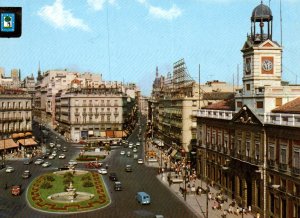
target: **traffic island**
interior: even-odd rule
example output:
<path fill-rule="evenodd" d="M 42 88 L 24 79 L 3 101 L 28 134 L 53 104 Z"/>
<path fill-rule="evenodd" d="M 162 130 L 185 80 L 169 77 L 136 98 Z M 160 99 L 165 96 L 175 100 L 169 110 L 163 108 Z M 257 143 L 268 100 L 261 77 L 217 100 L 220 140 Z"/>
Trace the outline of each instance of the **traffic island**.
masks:
<path fill-rule="evenodd" d="M 28 202 L 32 208 L 43 212 L 58 213 L 69 213 L 86 212 L 98 209 L 105 207 L 111 203 L 110 199 L 107 191 L 101 176 L 97 173 L 93 172 L 88 172 L 85 174 L 73 175 L 69 172 L 66 172 L 66 174 L 58 174 L 50 173 L 42 175 L 34 179 L 31 183 L 27 191 L 27 196 Z M 64 203 L 51 199 L 51 196 L 56 196 L 60 193 L 67 193 L 68 195 L 68 190 L 70 190 L 70 184 L 72 184 L 72 189 L 76 190 L 75 194 L 71 200 Z M 77 193 L 89 193 L 91 197 L 86 200 L 80 201 L 81 202 L 76 201 Z"/>

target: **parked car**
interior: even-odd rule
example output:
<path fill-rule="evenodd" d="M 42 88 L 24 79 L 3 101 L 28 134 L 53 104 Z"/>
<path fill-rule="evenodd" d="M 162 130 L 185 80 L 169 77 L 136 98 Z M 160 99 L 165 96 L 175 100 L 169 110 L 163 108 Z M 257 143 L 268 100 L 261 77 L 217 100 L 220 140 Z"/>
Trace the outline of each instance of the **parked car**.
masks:
<path fill-rule="evenodd" d="M 33 160 L 29 158 L 27 159 L 23 162 L 24 165 L 28 165 L 32 163 L 33 161 Z"/>
<path fill-rule="evenodd" d="M 122 189 L 122 185 L 120 181 L 116 181 L 114 184 L 114 190 L 119 191 L 123 190 Z"/>
<path fill-rule="evenodd" d="M 136 153 L 137 152 L 137 148 L 133 148 L 133 152 Z"/>
<path fill-rule="evenodd" d="M 55 145 L 54 143 L 50 143 L 49 145 L 52 149 Z"/>
<path fill-rule="evenodd" d="M 57 157 L 60 159 L 65 159 L 66 155 L 65 154 L 61 154 Z"/>
<path fill-rule="evenodd" d="M 133 158 L 136 159 L 138 159 L 138 154 L 134 154 Z"/>
<path fill-rule="evenodd" d="M 131 157 L 131 152 L 129 150 L 127 153 L 127 157 Z"/>
<path fill-rule="evenodd" d="M 107 174 L 107 169 L 103 168 L 102 168 L 98 170 L 98 173 L 103 175 Z"/>
<path fill-rule="evenodd" d="M 140 141 L 136 142 L 136 146 L 140 146 L 140 142 L 138 142 Z"/>
<path fill-rule="evenodd" d="M 56 146 L 57 148 L 61 148 L 61 144 L 57 144 Z"/>
<path fill-rule="evenodd" d="M 31 175 L 30 171 L 29 170 L 25 170 L 22 174 L 22 178 L 26 179 L 30 177 Z"/>
<path fill-rule="evenodd" d="M 127 172 L 132 172 L 132 166 L 130 165 L 126 165 L 125 170 Z"/>
<path fill-rule="evenodd" d="M 138 159 L 138 164 L 143 164 L 143 162 L 144 164 L 143 159 Z"/>
<path fill-rule="evenodd" d="M 117 181 L 118 179 L 116 173 L 110 173 L 109 178 L 111 181 Z"/>
<path fill-rule="evenodd" d="M 15 169 L 13 167 L 9 166 L 8 166 L 5 171 L 6 173 L 10 173 L 15 171 Z"/>
<path fill-rule="evenodd" d="M 11 188 L 11 194 L 14 196 L 19 196 L 21 193 L 21 186 L 19 185 L 13 185 Z"/>
<path fill-rule="evenodd" d="M 53 155 L 51 155 L 47 158 L 50 159 L 54 159 L 56 157 Z"/>
<path fill-rule="evenodd" d="M 143 204 L 150 204 L 151 202 L 151 200 L 150 195 L 145 192 L 137 192 L 136 197 L 136 201 L 137 199 L 138 203 Z"/>
<path fill-rule="evenodd" d="M 51 163 L 50 162 L 46 162 L 42 164 L 42 167 L 47 167 L 51 166 Z"/>
<path fill-rule="evenodd" d="M 45 162 L 44 161 L 43 159 L 37 159 L 34 163 L 34 164 L 39 165 Z"/>
<path fill-rule="evenodd" d="M 121 151 L 120 154 L 121 155 L 125 155 L 125 151 Z"/>

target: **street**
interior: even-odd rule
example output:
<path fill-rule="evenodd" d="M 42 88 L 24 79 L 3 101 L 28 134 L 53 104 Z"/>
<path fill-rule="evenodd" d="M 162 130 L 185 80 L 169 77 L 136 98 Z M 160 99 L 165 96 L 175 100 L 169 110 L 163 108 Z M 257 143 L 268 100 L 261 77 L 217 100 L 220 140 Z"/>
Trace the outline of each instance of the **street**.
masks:
<path fill-rule="evenodd" d="M 109 155 L 103 162 L 108 164 L 108 172 L 115 172 L 122 183 L 123 190 L 118 192 L 114 191 L 113 184 L 109 179 L 107 174 L 103 176 L 105 182 L 112 201 L 110 205 L 104 208 L 91 212 L 87 212 L 79 214 L 67 214 L 69 215 L 52 214 L 39 212 L 29 207 L 25 199 L 26 190 L 30 182 L 37 176 L 43 173 L 53 171 L 62 166 L 71 159 L 75 159 L 75 155 L 79 153 L 81 145 L 75 144 L 69 144 L 65 142 L 59 137 L 56 139 L 56 134 L 50 134 L 49 139 L 47 139 L 47 143 L 56 141 L 62 145 L 68 147 L 68 152 L 65 152 L 67 159 L 58 159 L 57 157 L 53 160 L 48 160 L 53 164 L 47 168 L 43 168 L 39 165 L 32 164 L 28 165 L 24 165 L 22 160 L 8 160 L 7 165 L 15 167 L 15 172 L 11 173 L 5 173 L 5 169 L 0 171 L 0 176 L 5 179 L 0 181 L 1 194 L 0 201 L 2 202 L 0 210 L 0 217 L 58 217 L 62 216 L 67 217 L 134 217 L 153 217 L 158 214 L 162 214 L 166 217 L 174 218 L 179 217 L 197 217 L 194 213 L 189 210 L 184 203 L 165 186 L 161 183 L 157 177 L 157 168 L 149 167 L 144 164 L 139 164 L 131 157 L 124 155 L 120 155 L 120 151 L 128 151 L 132 149 L 121 146 L 114 146 Z M 139 205 L 135 199 L 135 194 L 139 191 L 144 191 L 151 195 L 151 205 Z M 22 184 L 22 189 L 23 193 L 19 196 L 12 196 L 9 189 L 4 190 L 6 182 L 10 186 L 16 184 Z M 135 143 L 138 138 L 138 128 L 136 128 L 128 140 Z M 33 175 L 28 179 L 23 179 L 21 176 L 22 172 L 29 169 Z M 143 158 L 144 153 L 143 148 L 143 141 L 138 148 L 138 154 L 139 158 Z M 125 172 L 126 163 L 132 165 L 133 172 Z M 36 127 L 34 129 L 35 134 L 39 134 L 40 129 Z M 84 168 L 83 164 L 79 163 L 77 168 Z"/>

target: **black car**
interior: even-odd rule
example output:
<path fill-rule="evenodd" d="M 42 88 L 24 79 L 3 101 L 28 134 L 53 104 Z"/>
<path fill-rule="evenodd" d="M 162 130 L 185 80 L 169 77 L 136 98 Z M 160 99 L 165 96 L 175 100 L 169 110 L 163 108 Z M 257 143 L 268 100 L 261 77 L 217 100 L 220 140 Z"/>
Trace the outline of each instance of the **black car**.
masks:
<path fill-rule="evenodd" d="M 67 147 L 63 147 L 62 150 L 63 152 L 67 152 L 67 150 L 68 152 Z"/>
<path fill-rule="evenodd" d="M 66 167 L 61 167 L 57 169 L 60 171 L 65 170 L 69 170 L 71 168 L 64 166 Z"/>
<path fill-rule="evenodd" d="M 25 164 L 23 165 L 28 165 L 32 163 L 34 161 L 31 159 L 26 159 L 23 163 Z"/>
<path fill-rule="evenodd" d="M 30 171 L 29 170 L 25 170 L 22 175 L 22 178 L 26 179 L 30 177 L 31 175 Z"/>
<path fill-rule="evenodd" d="M 116 173 L 110 173 L 109 175 L 109 179 L 112 181 L 117 181 L 118 179 Z"/>
<path fill-rule="evenodd" d="M 132 166 L 130 165 L 126 165 L 125 170 L 127 172 L 132 172 Z"/>

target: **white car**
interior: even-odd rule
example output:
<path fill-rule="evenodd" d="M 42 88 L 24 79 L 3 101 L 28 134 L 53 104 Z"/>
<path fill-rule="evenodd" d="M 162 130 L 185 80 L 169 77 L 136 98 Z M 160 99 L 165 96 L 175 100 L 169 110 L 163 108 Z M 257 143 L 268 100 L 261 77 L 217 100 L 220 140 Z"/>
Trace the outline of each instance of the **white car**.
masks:
<path fill-rule="evenodd" d="M 136 142 L 136 146 L 140 146 L 140 142 Z"/>
<path fill-rule="evenodd" d="M 49 145 L 52 149 L 55 145 L 54 143 L 50 143 Z"/>
<path fill-rule="evenodd" d="M 56 157 L 53 155 L 51 155 L 47 158 L 50 159 L 54 159 Z"/>
<path fill-rule="evenodd" d="M 5 171 L 6 173 L 10 173 L 15 171 L 16 170 L 12 167 L 8 166 Z"/>
<path fill-rule="evenodd" d="M 45 162 L 44 161 L 43 159 L 37 159 L 34 163 L 34 164 L 39 165 Z"/>
<path fill-rule="evenodd" d="M 132 148 L 133 147 L 133 143 L 131 141 L 129 144 L 129 148 Z"/>
<path fill-rule="evenodd" d="M 71 160 L 67 163 L 70 165 L 77 165 L 77 162 L 75 160 Z"/>
<path fill-rule="evenodd" d="M 61 144 L 57 144 L 56 147 L 59 148 L 61 147 Z"/>
<path fill-rule="evenodd" d="M 61 154 L 57 157 L 60 159 L 65 159 L 66 155 L 65 154 Z"/>
<path fill-rule="evenodd" d="M 142 159 L 138 159 L 138 164 L 143 164 L 144 163 Z"/>
<path fill-rule="evenodd" d="M 42 164 L 42 167 L 47 167 L 51 166 L 51 163 L 50 162 L 46 162 Z"/>
<path fill-rule="evenodd" d="M 103 175 L 107 174 L 107 170 L 104 168 L 102 168 L 98 170 L 98 173 Z"/>
<path fill-rule="evenodd" d="M 125 151 L 121 151 L 120 154 L 121 155 L 125 155 Z"/>
<path fill-rule="evenodd" d="M 137 148 L 133 148 L 133 152 L 136 153 L 137 152 Z"/>

